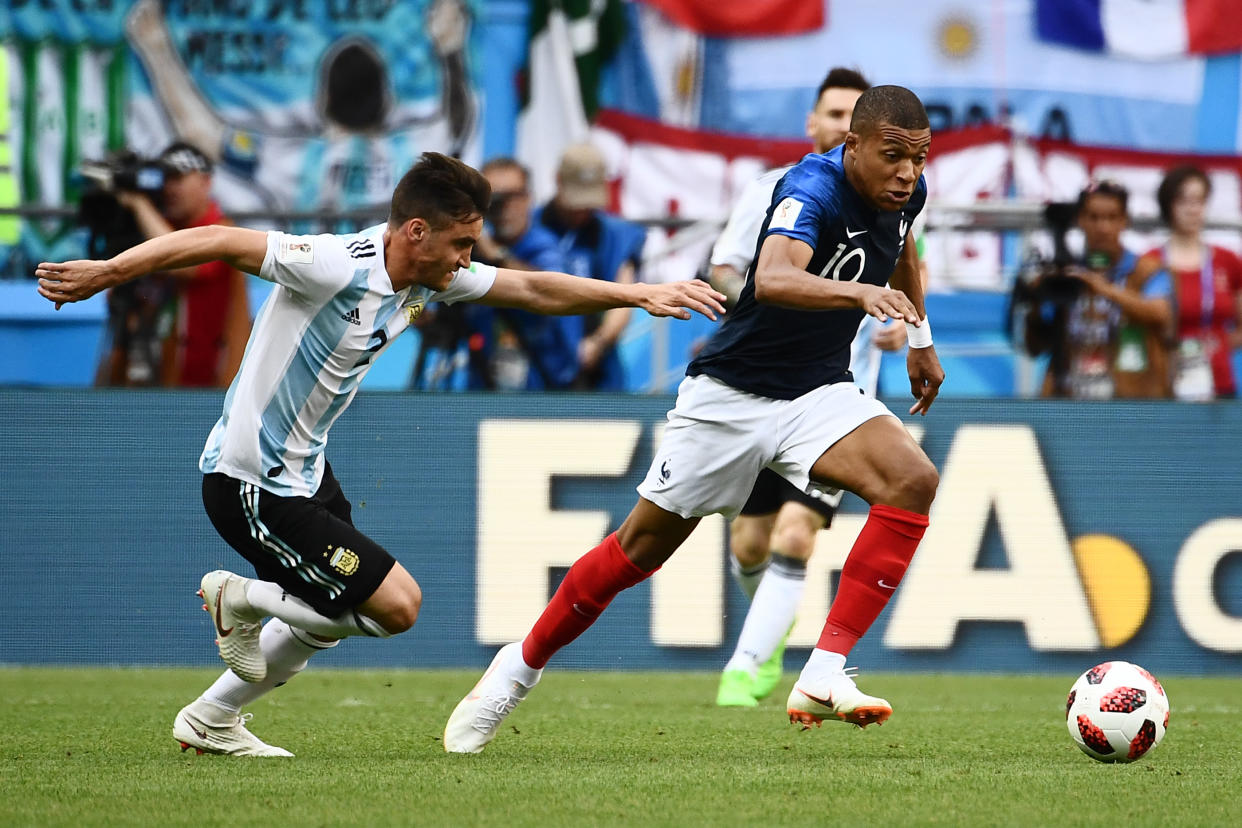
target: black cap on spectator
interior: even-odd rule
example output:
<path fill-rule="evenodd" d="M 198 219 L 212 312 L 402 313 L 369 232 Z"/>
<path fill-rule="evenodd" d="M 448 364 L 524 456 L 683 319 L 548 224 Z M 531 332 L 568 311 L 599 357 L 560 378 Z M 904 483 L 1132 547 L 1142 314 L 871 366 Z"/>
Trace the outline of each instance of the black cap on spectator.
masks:
<path fill-rule="evenodd" d="M 1124 214 L 1128 212 L 1128 190 L 1121 184 L 1112 179 L 1092 179 L 1080 193 L 1077 202 L 1077 210 L 1081 213 L 1089 197 L 1096 195 L 1102 195 L 1111 197 L 1118 201 Z"/>
<path fill-rule="evenodd" d="M 194 172 L 212 173 L 212 162 L 203 152 L 188 142 L 180 141 L 172 144 L 163 151 L 158 159 L 169 175 L 181 175 Z"/>

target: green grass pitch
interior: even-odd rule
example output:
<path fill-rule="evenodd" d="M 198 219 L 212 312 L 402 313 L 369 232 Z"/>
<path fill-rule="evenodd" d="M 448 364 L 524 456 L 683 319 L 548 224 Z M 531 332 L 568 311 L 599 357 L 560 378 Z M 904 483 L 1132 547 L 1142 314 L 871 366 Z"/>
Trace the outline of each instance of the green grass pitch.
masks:
<path fill-rule="evenodd" d="M 1064 724 L 1064 699 L 1073 678 L 864 674 L 861 685 L 895 704 L 889 724 L 864 730 L 834 723 L 803 733 L 785 721 L 782 690 L 755 710 L 720 710 L 713 706 L 716 676 L 707 674 L 550 672 L 481 756 L 447 756 L 439 743 L 444 720 L 478 673 L 438 671 L 310 671 L 253 706 L 255 734 L 298 755 L 292 760 L 246 760 L 179 752 L 170 732 L 173 715 L 215 676 L 211 670 L 0 669 L 0 785 L 0 825 L 421 825 L 591 826 L 596 825 L 1159 825 L 1235 825 L 1242 800 L 1242 679 L 1168 678 L 1165 682 L 1173 705 L 1166 741 L 1133 766 L 1096 764 L 1074 748 Z"/>

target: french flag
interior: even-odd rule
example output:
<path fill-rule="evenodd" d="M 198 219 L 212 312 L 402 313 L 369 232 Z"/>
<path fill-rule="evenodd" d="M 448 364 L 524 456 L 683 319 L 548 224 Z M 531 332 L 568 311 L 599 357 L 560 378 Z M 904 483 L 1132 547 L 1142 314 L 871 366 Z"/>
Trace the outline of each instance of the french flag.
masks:
<path fill-rule="evenodd" d="M 1036 20 L 1038 36 L 1044 40 L 1074 47 L 1140 59 L 1165 59 L 1183 56 L 1242 51 L 1242 4 L 1237 0 L 1036 0 Z"/>

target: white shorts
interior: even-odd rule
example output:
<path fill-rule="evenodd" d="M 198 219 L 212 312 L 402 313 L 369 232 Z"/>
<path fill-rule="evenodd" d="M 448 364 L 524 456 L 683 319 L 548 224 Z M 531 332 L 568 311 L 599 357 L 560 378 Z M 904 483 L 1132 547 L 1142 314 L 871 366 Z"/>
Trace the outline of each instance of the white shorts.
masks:
<path fill-rule="evenodd" d="M 664 509 L 687 518 L 718 513 L 732 519 L 744 505 L 762 468 L 770 468 L 804 491 L 813 491 L 810 472 L 817 459 L 830 447 L 868 420 L 882 416 L 893 416 L 883 403 L 863 393 L 855 384 L 844 382 L 820 387 L 794 400 L 778 400 L 743 392 L 706 375 L 685 378 L 679 387 L 675 407 L 668 415 L 668 425 L 647 477 L 637 490 L 640 495 Z"/>

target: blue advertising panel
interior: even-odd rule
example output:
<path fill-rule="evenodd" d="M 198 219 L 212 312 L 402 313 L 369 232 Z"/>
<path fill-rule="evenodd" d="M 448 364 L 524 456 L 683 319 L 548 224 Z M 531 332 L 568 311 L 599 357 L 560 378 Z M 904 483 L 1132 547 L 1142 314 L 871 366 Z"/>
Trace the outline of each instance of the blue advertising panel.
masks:
<path fill-rule="evenodd" d="M 1242 405 L 943 400 L 926 419 L 908 423 L 942 473 L 928 534 L 896 597 L 850 659 L 868 669 L 1075 673 L 1106 657 L 1133 660 L 1160 674 L 1232 673 L 1242 669 L 1242 422 Z M 671 397 L 369 394 L 360 396 L 333 431 L 328 457 L 354 507 L 355 523 L 394 554 L 419 579 L 426 601 L 415 629 L 390 641 L 353 640 L 324 657 L 332 666 L 479 667 L 500 643 L 522 637 L 568 565 L 624 519 L 651 458 Z M 246 572 L 245 563 L 216 536 L 202 510 L 197 457 L 222 402 L 215 392 L 43 391 L 0 389 L 3 549 L 0 662 L 20 664 L 216 664 L 211 627 L 194 594 L 201 573 L 220 566 Z M 596 626 L 553 662 L 571 668 L 714 669 L 724 665 L 745 615 L 745 598 L 728 576 L 725 524 L 708 517 L 683 549 L 651 580 L 620 596 Z M 788 659 L 797 665 L 818 636 L 838 571 L 865 517 L 865 504 L 848 497 L 832 529 L 820 533 Z"/>

